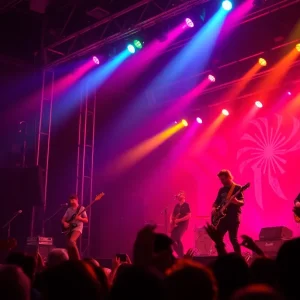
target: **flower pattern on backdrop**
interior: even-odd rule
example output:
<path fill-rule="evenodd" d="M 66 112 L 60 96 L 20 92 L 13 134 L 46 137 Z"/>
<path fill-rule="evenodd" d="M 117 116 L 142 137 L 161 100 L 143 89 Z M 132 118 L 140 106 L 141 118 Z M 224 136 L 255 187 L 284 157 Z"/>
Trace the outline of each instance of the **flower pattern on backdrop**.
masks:
<path fill-rule="evenodd" d="M 283 117 L 279 115 L 275 115 L 275 124 L 270 125 L 268 118 L 259 118 L 250 122 L 250 128 L 254 126 L 251 131 L 251 133 L 245 133 L 241 139 L 246 145 L 238 150 L 237 155 L 238 159 L 245 155 L 244 159 L 240 164 L 240 172 L 242 173 L 247 166 L 250 166 L 254 173 L 254 187 L 256 200 L 261 209 L 263 209 L 262 192 L 262 182 L 263 176 L 267 176 L 268 182 L 270 186 L 277 196 L 285 200 L 287 199 L 278 179 L 279 176 L 285 173 L 285 166 L 287 162 L 287 158 L 286 157 L 288 153 L 296 151 L 300 149 L 300 140 L 298 135 L 300 127 L 300 122 L 297 118 L 292 118 L 292 128 L 287 137 L 282 131 L 283 123 Z"/>

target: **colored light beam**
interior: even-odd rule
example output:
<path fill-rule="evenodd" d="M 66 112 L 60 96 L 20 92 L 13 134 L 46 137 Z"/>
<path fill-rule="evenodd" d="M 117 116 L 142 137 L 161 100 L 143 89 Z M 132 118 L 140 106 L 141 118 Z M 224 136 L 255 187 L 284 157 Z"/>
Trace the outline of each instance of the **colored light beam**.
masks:
<path fill-rule="evenodd" d="M 218 42 L 221 42 L 227 38 L 228 36 L 239 23 L 240 25 L 241 20 L 252 10 L 253 6 L 253 0 L 246 0 L 241 4 L 237 7 L 235 7 L 233 11 L 229 14 L 225 21 L 219 36 Z"/>
<path fill-rule="evenodd" d="M 218 116 L 209 126 L 203 133 L 200 137 L 198 142 L 192 147 L 191 153 L 192 157 L 194 155 L 199 155 L 199 153 L 204 151 L 209 143 L 209 140 L 210 142 L 212 136 L 214 135 L 217 130 L 221 125 L 225 118 L 227 118 L 227 116 L 226 116 L 221 112 Z"/>
<path fill-rule="evenodd" d="M 130 168 L 140 161 L 154 150 L 164 143 L 168 139 L 185 126 L 181 122 L 174 125 L 141 143 L 135 147 L 131 149 L 124 154 L 111 165 L 113 166 L 108 166 L 107 171 L 109 175 L 117 175 L 121 173 Z"/>
<path fill-rule="evenodd" d="M 196 74 L 205 68 L 210 58 L 217 39 L 228 12 L 221 8 L 220 8 L 210 20 L 203 26 L 180 52 L 153 81 L 150 85 L 148 89 L 156 88 L 181 78 L 184 76 L 186 77 L 187 72 L 190 74 Z M 158 96 L 159 97 L 165 98 L 166 92 L 164 88 Z M 190 80 L 191 88 L 195 85 L 195 78 Z"/>
<path fill-rule="evenodd" d="M 60 96 L 60 110 L 56 114 L 54 118 L 58 120 L 63 118 L 67 113 L 71 111 L 79 105 L 80 100 L 82 96 L 82 91 L 83 87 L 87 93 L 87 95 L 93 91 L 97 88 L 103 86 L 106 81 L 111 75 L 114 71 L 115 72 L 122 63 L 130 54 L 127 50 L 125 50 L 119 54 L 115 57 L 104 64 L 100 66 L 98 66 L 90 72 L 81 80 L 80 84 L 74 85 L 71 87 Z"/>
<path fill-rule="evenodd" d="M 263 67 L 258 63 L 256 63 L 253 67 L 244 74 L 243 77 L 234 84 L 232 89 L 230 89 L 228 93 L 223 97 L 225 100 L 226 101 L 230 101 L 238 97 L 243 90 L 251 80 L 254 76 L 254 75 L 258 73 L 258 71 Z"/>
<path fill-rule="evenodd" d="M 270 73 L 262 80 L 260 82 L 258 85 L 257 90 L 265 90 L 266 92 L 262 95 L 264 99 L 266 99 L 269 92 L 268 91 L 268 87 L 276 87 L 284 77 L 286 75 L 292 64 L 297 58 L 299 56 L 299 52 L 294 48 L 277 63 L 275 65 L 272 69 Z"/>
<path fill-rule="evenodd" d="M 155 40 L 145 46 L 142 51 L 137 52 L 136 54 L 131 56 L 123 63 L 115 74 L 111 78 L 108 83 L 112 85 L 117 83 L 118 85 L 121 84 L 124 88 L 133 82 L 150 66 L 153 61 L 173 43 L 181 34 L 185 32 L 182 28 L 182 23 L 171 30 L 168 34 L 168 38 L 164 41 Z M 130 74 L 130 76 L 127 75 Z"/>

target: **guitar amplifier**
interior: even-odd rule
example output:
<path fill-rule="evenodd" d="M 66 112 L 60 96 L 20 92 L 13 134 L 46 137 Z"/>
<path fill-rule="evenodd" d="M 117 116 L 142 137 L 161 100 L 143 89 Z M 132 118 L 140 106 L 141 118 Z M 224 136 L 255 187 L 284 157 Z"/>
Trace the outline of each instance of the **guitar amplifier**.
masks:
<path fill-rule="evenodd" d="M 259 235 L 259 240 L 262 241 L 284 240 L 291 239 L 293 236 L 293 231 L 288 228 L 284 226 L 280 226 L 276 227 L 270 227 L 262 228 Z"/>
<path fill-rule="evenodd" d="M 28 246 L 29 245 L 35 246 L 44 245 L 53 246 L 53 238 L 51 237 L 47 237 L 38 236 L 34 237 L 27 237 L 27 241 L 26 245 Z"/>
<path fill-rule="evenodd" d="M 53 242 L 53 238 L 51 237 L 44 237 L 38 236 L 36 237 L 29 237 L 28 236 L 26 245 L 25 252 L 29 254 L 36 255 L 36 253 L 39 253 L 42 258 L 43 262 L 46 263 L 47 261 L 48 255 L 52 250 L 54 247 Z"/>

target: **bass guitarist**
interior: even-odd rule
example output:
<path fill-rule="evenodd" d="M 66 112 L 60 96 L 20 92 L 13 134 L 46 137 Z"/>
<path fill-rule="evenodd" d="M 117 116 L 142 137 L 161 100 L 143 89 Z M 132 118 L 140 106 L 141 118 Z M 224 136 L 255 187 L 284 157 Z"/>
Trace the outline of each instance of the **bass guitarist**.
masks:
<path fill-rule="evenodd" d="M 189 221 L 191 217 L 191 213 L 189 205 L 185 200 L 185 193 L 182 191 L 175 196 L 178 202 L 174 208 L 173 212 L 170 219 L 171 229 L 171 237 L 174 241 L 173 248 L 180 259 L 184 256 L 184 250 L 183 245 L 181 240 L 184 234 L 188 227 Z"/>
<path fill-rule="evenodd" d="M 78 196 L 76 195 L 71 195 L 69 198 L 69 207 L 65 213 L 61 221 L 64 228 L 69 228 L 73 227 L 67 235 L 67 248 L 76 252 L 77 253 L 75 253 L 79 259 L 79 253 L 76 242 L 82 233 L 83 227 L 83 223 L 88 223 L 88 219 L 85 209 L 84 211 L 84 207 L 79 205 Z M 73 215 L 77 215 L 73 221 L 72 219 Z M 81 214 L 79 213 L 82 212 Z M 69 221 L 72 220 L 71 222 Z"/>
<path fill-rule="evenodd" d="M 244 198 L 242 192 L 232 199 L 227 209 L 226 215 L 220 222 L 217 227 L 218 231 L 223 240 L 225 234 L 228 232 L 230 241 L 234 249 L 237 254 L 241 254 L 241 249 L 237 238 L 240 221 L 241 208 L 244 204 Z M 223 186 L 219 191 L 216 199 L 213 205 L 212 212 L 213 213 L 219 205 L 220 205 L 231 198 L 231 196 L 238 192 L 241 186 L 234 183 L 232 173 L 228 170 L 223 170 L 218 173 L 218 176 Z"/>

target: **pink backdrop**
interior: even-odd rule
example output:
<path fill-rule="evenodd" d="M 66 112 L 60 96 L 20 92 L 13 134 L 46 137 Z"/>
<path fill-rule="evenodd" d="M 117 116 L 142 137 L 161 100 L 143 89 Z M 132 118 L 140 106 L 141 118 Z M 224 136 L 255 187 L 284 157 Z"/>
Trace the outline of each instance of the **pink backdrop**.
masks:
<path fill-rule="evenodd" d="M 194 247 L 194 228 L 205 224 L 197 216 L 209 216 L 212 204 L 221 185 L 216 175 L 220 169 L 230 169 L 235 177 L 235 181 L 240 184 L 251 183 L 250 189 L 245 192 L 245 205 L 243 209 L 240 234 L 245 233 L 257 238 L 262 227 L 283 225 L 292 228 L 296 237 L 300 233 L 293 219 L 293 201 L 300 192 L 299 168 L 300 164 L 300 121 L 297 117 L 283 116 L 279 114 L 270 114 L 256 117 L 244 127 L 240 128 L 241 122 L 231 115 L 210 139 L 210 143 L 203 152 L 190 151 L 201 138 L 201 131 L 196 133 L 195 137 L 186 148 L 184 152 L 171 168 L 166 165 L 160 169 L 156 170 L 155 174 L 149 174 L 153 180 L 147 182 L 156 188 L 148 194 L 147 208 L 151 207 L 152 218 L 162 223 L 163 218 L 157 214 L 164 205 L 168 205 L 170 213 L 173 206 L 172 197 L 179 189 L 186 190 L 187 200 L 190 204 L 193 216 L 187 233 L 184 238 L 185 248 Z"/>

